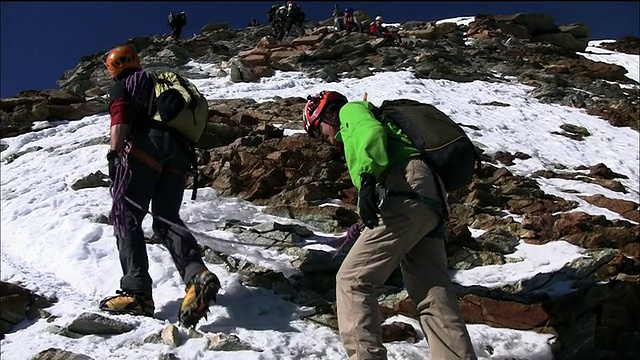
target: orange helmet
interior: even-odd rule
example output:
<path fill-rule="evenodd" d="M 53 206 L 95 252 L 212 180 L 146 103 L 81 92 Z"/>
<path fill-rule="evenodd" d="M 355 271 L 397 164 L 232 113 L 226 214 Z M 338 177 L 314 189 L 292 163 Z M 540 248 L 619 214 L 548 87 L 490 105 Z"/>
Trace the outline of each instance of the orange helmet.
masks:
<path fill-rule="evenodd" d="M 112 77 L 117 78 L 125 69 L 132 68 L 139 69 L 141 68 L 139 58 L 133 48 L 127 45 L 121 45 L 112 49 L 108 54 L 106 60 L 106 65 L 107 69 L 112 76 Z"/>
<path fill-rule="evenodd" d="M 308 101 L 304 108 L 303 115 L 303 128 L 312 138 L 316 137 L 317 127 L 320 123 L 322 119 L 322 114 L 326 106 L 327 105 L 334 102 L 340 102 L 342 106 L 347 103 L 348 99 L 343 95 L 338 92 L 332 91 L 323 91 L 316 95 L 307 97 Z"/>

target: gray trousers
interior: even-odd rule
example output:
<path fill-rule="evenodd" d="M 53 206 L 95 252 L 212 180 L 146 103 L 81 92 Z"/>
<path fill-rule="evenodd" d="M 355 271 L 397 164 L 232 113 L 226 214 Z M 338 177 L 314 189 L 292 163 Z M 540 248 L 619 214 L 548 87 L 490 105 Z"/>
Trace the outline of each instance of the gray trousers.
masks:
<path fill-rule="evenodd" d="M 447 261 L 445 249 L 444 232 L 435 230 L 440 226 L 440 215 L 423 201 L 397 197 L 388 197 L 380 204 L 381 224 L 373 229 L 365 229 L 346 257 L 337 274 L 337 311 L 340 336 L 350 360 L 387 359 L 386 350 L 381 341 L 381 318 L 378 307 L 377 291 L 400 264 L 407 292 L 416 305 L 420 323 L 429 344 L 431 359 L 437 360 L 458 359 L 476 359 L 470 338 L 459 310 L 457 298 L 447 271 Z M 383 184 L 390 191 L 413 191 L 432 199 L 439 199 L 434 177 L 428 167 L 420 159 L 412 159 L 404 162 L 393 168 Z"/>
<path fill-rule="evenodd" d="M 126 196 L 144 209 L 148 209 L 152 201 L 152 213 L 168 220 L 180 226 L 184 226 L 179 214 L 185 188 L 185 175 L 191 164 L 188 151 L 167 132 L 155 129 L 138 134 L 132 144 L 133 148 L 128 157 L 128 162 L 131 172 L 131 178 L 125 191 Z M 152 281 L 148 272 L 148 259 L 142 226 L 142 222 L 146 213 L 127 202 L 125 206 L 125 232 L 116 235 L 120 261 L 123 272 L 120 285 L 123 290 L 151 293 Z M 182 279 L 186 283 L 195 275 L 206 268 L 202 260 L 199 246 L 192 234 L 181 229 L 173 228 L 163 222 L 155 220 L 157 230 L 164 235 L 164 242 Z"/>

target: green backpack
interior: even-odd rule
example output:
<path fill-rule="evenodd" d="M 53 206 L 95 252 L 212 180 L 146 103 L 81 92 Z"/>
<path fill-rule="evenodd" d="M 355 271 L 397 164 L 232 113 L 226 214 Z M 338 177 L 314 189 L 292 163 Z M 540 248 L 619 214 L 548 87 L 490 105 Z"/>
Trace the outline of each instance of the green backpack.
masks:
<path fill-rule="evenodd" d="M 191 82 L 174 72 L 164 72 L 157 74 L 151 74 L 154 81 L 154 90 L 151 104 L 156 106 L 150 106 L 149 115 L 151 119 L 160 122 L 189 142 L 194 182 L 192 199 L 195 200 L 198 180 L 197 157 L 195 150 L 195 144 L 203 134 L 208 118 L 208 104 L 206 99 Z M 152 112 L 155 107 L 155 113 Z"/>
<path fill-rule="evenodd" d="M 156 109 L 155 114 L 150 114 L 153 120 L 159 121 L 178 132 L 178 133 L 191 142 L 196 143 L 203 134 L 208 118 L 208 104 L 205 97 L 201 94 L 193 84 L 178 74 L 173 72 L 163 72 L 152 76 L 155 84 L 154 102 Z"/>

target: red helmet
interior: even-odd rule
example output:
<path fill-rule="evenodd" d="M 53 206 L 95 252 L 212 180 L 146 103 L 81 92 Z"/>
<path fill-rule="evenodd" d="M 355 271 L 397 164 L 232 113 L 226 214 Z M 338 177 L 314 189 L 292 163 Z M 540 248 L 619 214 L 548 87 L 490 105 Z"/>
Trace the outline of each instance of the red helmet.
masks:
<path fill-rule="evenodd" d="M 135 51 L 130 46 L 126 45 L 122 45 L 114 48 L 108 53 L 106 60 L 106 65 L 107 69 L 111 75 L 115 78 L 124 70 L 130 68 L 141 69 L 139 58 Z"/>
<path fill-rule="evenodd" d="M 322 120 L 322 114 L 327 104 L 340 101 L 341 105 L 347 104 L 348 100 L 344 95 L 334 91 L 323 91 L 313 96 L 307 96 L 308 101 L 304 108 L 303 115 L 303 128 L 312 138 L 316 138 L 315 130 Z"/>

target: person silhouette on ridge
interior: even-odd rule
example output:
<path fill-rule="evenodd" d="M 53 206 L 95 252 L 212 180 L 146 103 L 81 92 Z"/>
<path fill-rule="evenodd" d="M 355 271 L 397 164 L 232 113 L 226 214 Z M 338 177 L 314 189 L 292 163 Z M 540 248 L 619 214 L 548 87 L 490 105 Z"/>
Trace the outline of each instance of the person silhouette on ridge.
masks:
<path fill-rule="evenodd" d="M 288 1 L 287 6 L 287 11 L 285 32 L 285 36 L 290 36 L 291 30 L 294 25 L 302 31 L 303 24 L 305 20 L 306 14 L 302 10 L 300 6 L 294 1 Z"/>
<path fill-rule="evenodd" d="M 267 17 L 272 31 L 272 35 L 279 41 L 283 39 L 285 35 L 288 18 L 288 12 L 287 5 L 281 4 L 274 4 L 272 6 L 267 14 Z"/>
<path fill-rule="evenodd" d="M 185 11 L 183 11 L 175 16 L 171 11 L 168 17 L 168 25 L 172 30 L 170 38 L 174 40 L 178 39 L 181 35 L 183 27 L 187 25 L 187 15 Z"/>
<path fill-rule="evenodd" d="M 362 26 L 360 22 L 355 18 L 354 14 L 355 10 L 351 7 L 345 8 L 344 14 L 341 20 L 337 22 L 337 30 L 340 31 L 345 30 L 349 33 L 353 31 L 358 33 L 362 32 Z"/>

